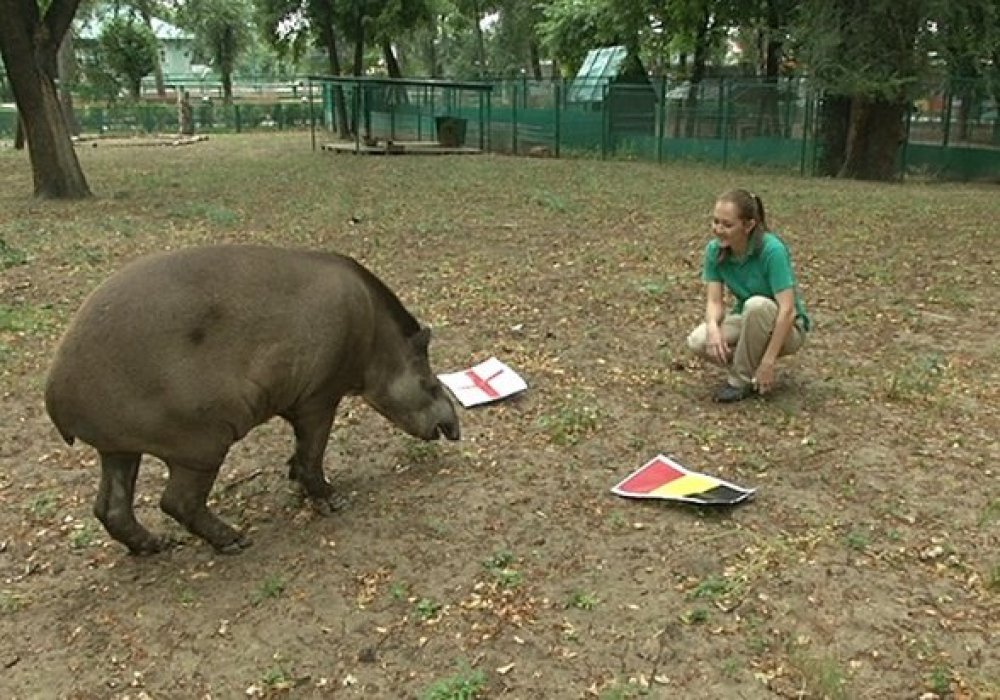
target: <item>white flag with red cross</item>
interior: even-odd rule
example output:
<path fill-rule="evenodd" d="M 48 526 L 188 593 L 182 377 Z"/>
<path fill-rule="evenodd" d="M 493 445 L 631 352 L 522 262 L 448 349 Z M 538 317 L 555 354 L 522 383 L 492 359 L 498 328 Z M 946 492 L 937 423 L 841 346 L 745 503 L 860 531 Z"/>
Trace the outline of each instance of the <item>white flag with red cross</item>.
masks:
<path fill-rule="evenodd" d="M 465 408 L 503 399 L 528 389 L 525 380 L 507 365 L 494 356 L 464 371 L 441 374 L 437 376 Z"/>

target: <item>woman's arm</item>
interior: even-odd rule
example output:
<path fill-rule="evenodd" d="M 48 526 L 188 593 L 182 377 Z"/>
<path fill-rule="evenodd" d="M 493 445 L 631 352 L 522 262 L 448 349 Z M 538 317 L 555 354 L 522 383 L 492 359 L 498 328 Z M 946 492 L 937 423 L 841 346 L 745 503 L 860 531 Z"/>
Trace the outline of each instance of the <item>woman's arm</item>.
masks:
<path fill-rule="evenodd" d="M 705 319 L 707 334 L 707 345 L 706 350 L 709 355 L 717 360 L 723 365 L 727 363 L 729 355 L 729 350 L 722 333 L 720 325 L 725 316 L 723 296 L 723 283 L 714 281 L 709 281 L 706 286 L 706 302 Z"/>
<path fill-rule="evenodd" d="M 775 300 L 778 305 L 778 313 L 774 329 L 755 376 L 755 380 L 758 392 L 765 393 L 771 389 L 774 381 L 774 369 L 776 361 L 793 327 L 795 318 L 795 298 L 793 289 L 789 288 L 776 293 Z"/>

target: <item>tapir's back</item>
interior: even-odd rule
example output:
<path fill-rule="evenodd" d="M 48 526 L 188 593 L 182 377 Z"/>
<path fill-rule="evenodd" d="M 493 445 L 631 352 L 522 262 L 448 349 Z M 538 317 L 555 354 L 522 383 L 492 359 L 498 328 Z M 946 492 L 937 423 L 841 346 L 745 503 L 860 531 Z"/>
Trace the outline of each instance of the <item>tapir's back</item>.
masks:
<path fill-rule="evenodd" d="M 336 356 L 355 354 L 352 348 L 364 342 L 370 300 L 354 261 L 334 255 L 252 246 L 211 246 L 155 255 L 135 261 L 111 277 L 87 298 L 60 343 L 46 385 L 46 405 L 53 422 L 68 441 L 76 436 L 102 450 L 162 452 L 170 441 L 205 433 L 208 441 L 227 433 L 231 442 L 265 419 L 312 382 L 325 381 L 322 366 L 342 365 Z"/>

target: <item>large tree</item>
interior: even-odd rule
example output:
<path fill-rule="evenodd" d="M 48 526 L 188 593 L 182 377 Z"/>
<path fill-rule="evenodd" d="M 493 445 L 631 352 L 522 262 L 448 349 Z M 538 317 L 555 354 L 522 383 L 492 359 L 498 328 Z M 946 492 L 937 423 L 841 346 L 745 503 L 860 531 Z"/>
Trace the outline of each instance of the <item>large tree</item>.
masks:
<path fill-rule="evenodd" d="M 224 101 L 228 104 L 232 101 L 232 80 L 237 60 L 249 43 L 252 9 L 247 0 L 187 0 L 178 10 L 178 22 L 194 34 L 198 50 L 219 71 L 222 83 Z"/>
<path fill-rule="evenodd" d="M 819 115 L 822 145 L 820 167 L 822 174 L 859 179 L 892 180 L 898 176 L 897 156 L 905 138 L 905 119 L 921 75 L 921 64 L 927 57 L 918 50 L 918 34 L 928 18 L 926 0 L 805 0 L 798 35 L 801 55 L 809 67 L 812 78 L 824 94 Z"/>
<path fill-rule="evenodd" d="M 56 84 L 58 72 L 58 49 L 71 24 L 80 0 L 52 0 L 43 15 L 36 0 L 0 0 L 0 50 L 24 128 L 34 180 L 34 195 L 45 198 L 85 198 L 91 194 L 72 142 L 69 127 L 61 106 Z"/>

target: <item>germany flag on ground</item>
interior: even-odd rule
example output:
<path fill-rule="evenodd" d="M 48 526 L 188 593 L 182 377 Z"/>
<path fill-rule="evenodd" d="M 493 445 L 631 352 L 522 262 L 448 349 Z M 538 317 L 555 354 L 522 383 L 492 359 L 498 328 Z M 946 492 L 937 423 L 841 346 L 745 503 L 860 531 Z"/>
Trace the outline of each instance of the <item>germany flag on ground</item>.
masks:
<path fill-rule="evenodd" d="M 632 498 L 648 498 L 669 500 L 706 505 L 730 505 L 742 502 L 753 495 L 756 489 L 747 489 L 706 474 L 691 471 L 669 458 L 661 454 L 644 465 L 612 488 L 612 492 L 620 496 Z"/>

